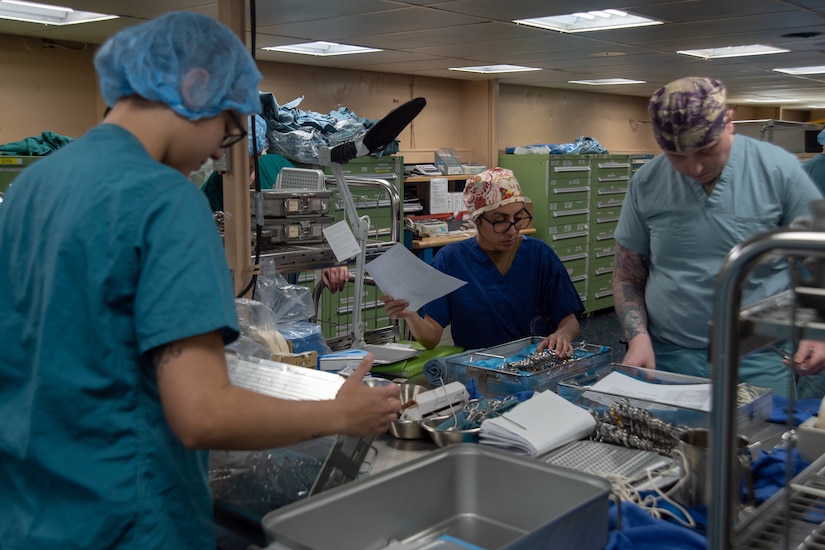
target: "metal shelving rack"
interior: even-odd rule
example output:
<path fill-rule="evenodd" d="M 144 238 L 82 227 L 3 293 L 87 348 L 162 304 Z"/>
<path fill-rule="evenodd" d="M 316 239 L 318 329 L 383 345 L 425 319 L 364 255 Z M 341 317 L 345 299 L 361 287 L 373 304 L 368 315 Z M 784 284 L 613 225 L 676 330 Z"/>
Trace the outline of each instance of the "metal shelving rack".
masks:
<path fill-rule="evenodd" d="M 260 258 L 272 258 L 278 271 L 283 274 L 319 269 L 336 265 L 337 261 L 330 247 L 326 243 L 310 245 L 278 245 L 263 249 Z M 383 241 L 368 234 L 368 240 L 366 244 L 366 254 L 367 260 L 373 259 L 381 254 L 394 244 L 400 240 L 401 221 L 400 214 L 400 201 L 398 189 L 386 179 L 345 176 L 348 184 L 354 186 L 367 186 L 382 190 L 389 199 L 391 216 L 388 239 Z M 334 178 L 326 178 L 326 185 L 335 186 Z"/>
<path fill-rule="evenodd" d="M 713 391 L 711 425 L 711 485 L 720 489 L 713 494 L 709 511 L 708 548 L 718 550 L 733 548 L 796 548 L 800 541 L 791 547 L 793 537 L 804 540 L 825 529 L 825 517 L 822 513 L 824 490 L 818 489 L 820 495 L 811 499 L 811 491 L 799 491 L 811 479 L 815 485 L 823 473 L 810 474 L 806 479 L 801 476 L 793 485 L 788 478 L 784 488 L 741 524 L 738 536 L 734 530 L 736 500 L 738 493 L 734 452 L 736 395 L 740 339 L 747 329 L 764 336 L 797 341 L 802 338 L 825 340 L 825 324 L 816 311 L 797 307 L 795 289 L 745 309 L 741 308 L 741 293 L 744 278 L 757 264 L 770 257 L 781 256 L 799 258 L 810 256 L 825 258 L 825 232 L 783 229 L 759 235 L 734 248 L 730 253 L 717 278 L 711 349 Z M 804 543 L 799 548 L 822 548 Z"/>

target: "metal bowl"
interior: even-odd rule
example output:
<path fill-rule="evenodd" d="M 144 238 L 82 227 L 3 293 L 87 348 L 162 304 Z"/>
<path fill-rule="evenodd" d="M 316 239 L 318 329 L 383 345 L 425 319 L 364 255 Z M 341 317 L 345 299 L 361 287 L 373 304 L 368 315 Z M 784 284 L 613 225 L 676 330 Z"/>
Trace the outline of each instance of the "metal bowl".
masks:
<path fill-rule="evenodd" d="M 419 420 L 398 419 L 390 423 L 388 429 L 390 434 L 399 439 L 420 439 L 425 437 L 426 435 L 421 426 Z"/>
<path fill-rule="evenodd" d="M 450 416 L 440 416 L 438 417 L 430 417 L 423 419 L 420 423 L 422 429 L 429 434 L 434 442 L 440 447 L 444 447 L 452 444 L 463 443 L 478 443 L 481 429 L 480 427 L 464 430 L 447 430 L 439 429 L 436 427 Z"/>
<path fill-rule="evenodd" d="M 390 423 L 388 430 L 393 436 L 399 439 L 417 439 L 424 438 L 426 435 L 422 429 L 419 420 L 403 419 L 399 419 Z M 408 404 L 416 399 L 419 394 L 427 390 L 426 386 L 404 383 L 399 385 L 400 391 L 399 398 L 402 404 Z"/>
<path fill-rule="evenodd" d="M 403 405 L 408 403 L 417 399 L 418 395 L 423 392 L 427 391 L 427 387 L 420 385 L 407 383 L 399 384 L 400 392 L 399 398 L 402 404 Z"/>

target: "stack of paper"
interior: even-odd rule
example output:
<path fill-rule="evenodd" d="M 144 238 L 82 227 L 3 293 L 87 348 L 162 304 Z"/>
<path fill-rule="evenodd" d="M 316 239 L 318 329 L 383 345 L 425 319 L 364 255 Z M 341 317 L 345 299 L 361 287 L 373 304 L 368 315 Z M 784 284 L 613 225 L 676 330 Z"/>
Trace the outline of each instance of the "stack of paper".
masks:
<path fill-rule="evenodd" d="M 519 404 L 501 416 L 484 421 L 481 426 L 480 443 L 505 448 L 514 452 L 534 457 L 544 454 L 563 445 L 590 435 L 596 427 L 596 421 L 589 411 L 570 402 L 549 390 L 533 394 L 532 398 Z"/>
<path fill-rule="evenodd" d="M 338 371 L 350 368 L 356 368 L 367 354 L 367 350 L 357 349 L 353 349 L 321 355 L 318 362 L 319 370 L 328 371 Z"/>

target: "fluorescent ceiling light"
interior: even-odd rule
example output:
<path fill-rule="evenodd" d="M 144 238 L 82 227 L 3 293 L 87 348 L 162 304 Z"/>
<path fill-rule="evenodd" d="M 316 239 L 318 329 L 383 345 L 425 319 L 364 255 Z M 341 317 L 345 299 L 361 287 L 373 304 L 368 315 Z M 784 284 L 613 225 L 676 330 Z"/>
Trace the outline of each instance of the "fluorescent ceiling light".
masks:
<path fill-rule="evenodd" d="M 585 12 L 579 12 L 566 15 L 514 20 L 515 23 L 568 33 L 584 32 L 654 25 L 662 24 L 662 21 L 634 15 L 623 11 L 612 9 Z"/>
<path fill-rule="evenodd" d="M 646 83 L 646 81 L 642 81 L 620 78 L 605 78 L 607 79 L 576 80 L 568 81 L 568 83 L 578 84 L 593 85 L 610 85 L 633 84 Z"/>
<path fill-rule="evenodd" d="M 376 49 L 350 45 L 340 44 L 331 42 L 317 41 L 318 42 L 286 45 L 274 47 L 265 47 L 264 50 L 300 54 L 319 56 L 328 56 L 376 52 L 383 51 L 380 49 Z"/>
<path fill-rule="evenodd" d="M 789 52 L 790 50 L 763 45 L 747 45 L 743 46 L 737 46 L 718 48 L 714 48 L 690 50 L 680 50 L 676 53 L 707 59 L 724 58 L 747 56 L 763 55 Z"/>
<path fill-rule="evenodd" d="M 449 70 L 456 71 L 472 72 L 476 73 L 485 74 L 532 71 L 542 70 L 541 68 L 537 68 L 513 65 L 502 64 L 500 65 L 477 66 L 471 67 L 463 67 L 449 68 Z"/>
<path fill-rule="evenodd" d="M 4 19 L 59 26 L 114 19 L 119 16 L 89 12 L 77 11 L 70 8 L 16 0 L 0 0 L 0 19 Z"/>
<path fill-rule="evenodd" d="M 825 66 L 822 65 L 820 66 L 795 67 L 789 68 L 782 68 L 772 69 L 776 72 L 780 72 L 792 75 L 800 75 L 821 74 L 825 73 Z"/>
<path fill-rule="evenodd" d="M 757 99 L 746 99 L 745 101 L 753 103 L 789 103 L 801 101 L 797 99 L 775 98 L 759 98 Z"/>

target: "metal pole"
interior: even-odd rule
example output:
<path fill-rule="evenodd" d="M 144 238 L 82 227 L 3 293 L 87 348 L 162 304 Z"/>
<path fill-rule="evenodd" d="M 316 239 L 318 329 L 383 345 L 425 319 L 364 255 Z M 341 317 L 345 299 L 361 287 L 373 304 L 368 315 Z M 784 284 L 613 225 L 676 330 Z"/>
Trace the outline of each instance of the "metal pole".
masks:
<path fill-rule="evenodd" d="M 814 252 L 825 252 L 825 235 L 821 232 L 782 229 L 758 235 L 732 249 L 717 278 L 711 344 L 711 361 L 712 401 L 710 457 L 712 466 L 711 473 L 712 486 L 720 489 L 713 493 L 709 509 L 708 548 L 712 550 L 726 550 L 733 547 L 733 524 L 738 495 L 738 480 L 734 479 L 734 460 L 738 373 L 739 316 L 742 285 L 745 275 L 768 255 L 797 255 Z"/>

